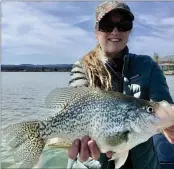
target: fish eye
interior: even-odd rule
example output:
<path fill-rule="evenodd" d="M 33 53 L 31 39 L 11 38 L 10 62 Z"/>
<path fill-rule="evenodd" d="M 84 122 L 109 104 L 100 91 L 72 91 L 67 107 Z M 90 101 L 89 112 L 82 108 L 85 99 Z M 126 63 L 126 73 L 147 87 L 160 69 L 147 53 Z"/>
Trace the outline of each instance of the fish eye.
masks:
<path fill-rule="evenodd" d="M 147 106 L 146 110 L 147 110 L 148 113 L 153 113 L 154 111 L 153 107 L 151 106 Z"/>

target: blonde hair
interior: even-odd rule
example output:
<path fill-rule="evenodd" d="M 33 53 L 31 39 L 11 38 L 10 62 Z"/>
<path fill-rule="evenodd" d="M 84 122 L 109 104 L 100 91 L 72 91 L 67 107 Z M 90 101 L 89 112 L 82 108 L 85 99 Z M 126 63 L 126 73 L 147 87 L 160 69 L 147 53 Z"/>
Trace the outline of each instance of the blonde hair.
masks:
<path fill-rule="evenodd" d="M 111 80 L 111 76 L 105 65 L 100 59 L 99 57 L 101 53 L 100 50 L 100 46 L 98 43 L 95 48 L 83 57 L 82 61 L 83 63 L 84 69 L 89 80 L 89 86 L 92 87 L 99 87 L 104 90 L 110 90 L 112 89 Z"/>

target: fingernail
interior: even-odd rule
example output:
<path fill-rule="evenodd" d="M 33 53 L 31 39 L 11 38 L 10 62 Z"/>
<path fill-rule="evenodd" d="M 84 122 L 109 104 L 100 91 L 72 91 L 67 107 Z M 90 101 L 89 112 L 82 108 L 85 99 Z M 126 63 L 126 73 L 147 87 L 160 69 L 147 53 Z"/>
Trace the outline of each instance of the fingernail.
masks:
<path fill-rule="evenodd" d="M 94 141 L 92 140 L 91 139 L 88 143 L 88 147 L 89 146 L 92 148 L 94 148 L 96 145 Z"/>

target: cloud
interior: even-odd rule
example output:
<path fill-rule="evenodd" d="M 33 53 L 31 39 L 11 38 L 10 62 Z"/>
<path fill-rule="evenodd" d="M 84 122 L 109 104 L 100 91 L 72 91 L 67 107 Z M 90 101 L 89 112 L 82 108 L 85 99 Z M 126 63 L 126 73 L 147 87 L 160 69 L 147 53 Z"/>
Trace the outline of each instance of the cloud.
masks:
<path fill-rule="evenodd" d="M 163 25 L 170 26 L 174 26 L 174 17 L 167 17 L 169 18 L 161 19 L 161 24 Z"/>
<path fill-rule="evenodd" d="M 80 23 L 84 23 L 90 20 L 90 16 L 86 15 L 80 15 L 75 18 L 69 22 L 69 18 L 65 18 L 64 22 L 61 16 L 56 16 L 51 13 L 46 13 L 44 9 L 42 10 L 32 6 L 30 3 L 4 3 L 2 10 L 3 15 L 2 22 L 3 22 L 2 29 L 2 34 L 3 56 L 2 61 L 5 63 L 9 61 L 10 63 L 12 58 L 16 58 L 16 63 L 25 63 L 26 61 L 31 63 L 35 63 L 35 61 L 40 59 L 40 63 L 61 63 L 66 62 L 71 63 L 75 61 L 78 57 L 82 56 L 86 52 L 95 45 L 95 41 L 90 32 L 77 26 Z M 53 9 L 49 5 L 47 4 L 50 10 Z"/>
<path fill-rule="evenodd" d="M 173 55 L 174 53 L 173 47 L 174 41 L 173 36 L 174 38 L 174 29 L 171 28 L 174 26 L 174 18 L 172 14 L 171 16 L 171 9 L 174 9 L 174 2 L 165 2 L 167 3 L 158 2 L 152 3 L 154 2 L 146 2 L 144 7 L 145 7 L 141 12 L 138 10 L 135 11 L 135 18 L 134 29 L 132 34 L 130 37 L 129 48 L 130 46 L 130 51 L 133 52 L 140 54 L 146 54 L 152 56 L 153 56 L 154 52 L 158 53 L 161 57 L 168 55 Z M 138 6 L 143 6 L 142 2 L 141 5 Z"/>
<path fill-rule="evenodd" d="M 2 60 L 3 64 L 18 64 L 22 63 L 43 64 L 72 63 L 84 55 L 95 46 L 96 42 L 93 30 L 94 28 L 94 19 L 95 15 L 94 11 L 96 7 L 100 2 L 2 2 Z M 174 7 L 174 2 L 168 2 L 164 3 L 158 2 L 128 2 L 135 16 L 134 29 L 130 37 L 129 43 L 130 51 L 135 53 L 153 55 L 153 52 L 156 52 L 163 56 L 174 54 L 173 46 L 174 40 L 174 31 L 172 28 L 174 25 L 174 18 L 172 14 Z"/>

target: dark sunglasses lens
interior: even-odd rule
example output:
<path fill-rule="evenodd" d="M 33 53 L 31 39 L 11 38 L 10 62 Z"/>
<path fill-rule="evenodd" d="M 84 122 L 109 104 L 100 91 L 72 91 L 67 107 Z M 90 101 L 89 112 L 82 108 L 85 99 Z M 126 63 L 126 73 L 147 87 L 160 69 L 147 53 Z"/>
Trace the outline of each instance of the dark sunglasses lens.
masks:
<path fill-rule="evenodd" d="M 132 22 L 128 22 L 124 21 L 126 22 L 121 22 L 115 27 L 117 27 L 119 31 L 125 32 L 131 30 L 132 28 Z"/>
<path fill-rule="evenodd" d="M 124 32 L 128 31 L 132 29 L 132 22 L 128 21 L 124 21 L 126 22 L 112 23 L 100 23 L 99 26 L 99 31 L 108 32 L 112 32 L 115 27 L 117 27 L 118 30 Z"/>
<path fill-rule="evenodd" d="M 108 23 L 102 23 L 100 24 L 99 25 L 99 31 L 108 32 L 112 32 L 114 28 L 114 25 L 111 23 L 106 24 Z"/>

